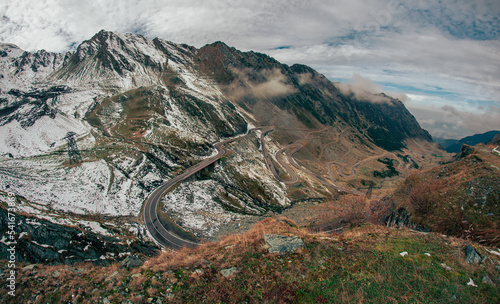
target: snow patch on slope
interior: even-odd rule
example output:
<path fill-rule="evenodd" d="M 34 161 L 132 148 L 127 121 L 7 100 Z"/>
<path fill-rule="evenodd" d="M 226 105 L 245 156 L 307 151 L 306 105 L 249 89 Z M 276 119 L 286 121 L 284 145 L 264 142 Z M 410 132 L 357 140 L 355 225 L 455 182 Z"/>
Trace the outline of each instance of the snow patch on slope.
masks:
<path fill-rule="evenodd" d="M 55 120 L 47 116 L 43 116 L 36 121 L 33 126 L 27 128 L 23 128 L 18 121 L 13 121 L 6 125 L 0 127 L 0 155 L 6 157 L 9 153 L 14 157 L 22 157 L 33 156 L 47 153 L 57 144 L 64 144 L 63 137 L 70 131 L 80 134 L 88 132 L 88 128 L 83 122 L 60 115 Z"/>
<path fill-rule="evenodd" d="M 211 180 L 205 181 L 198 181 L 190 183 L 182 183 L 175 189 L 167 194 L 163 199 L 164 207 L 164 211 L 175 219 L 175 217 L 182 227 L 193 231 L 205 237 L 211 237 L 218 231 L 220 226 L 230 222 L 242 219 L 247 216 L 227 211 L 216 202 L 214 200 L 218 193 L 224 189 L 221 185 Z"/>
<path fill-rule="evenodd" d="M 141 175 L 143 163 L 136 167 L 127 177 L 119 170 L 114 170 L 103 160 L 82 163 L 81 166 L 67 168 L 61 166 L 62 159 L 58 160 L 54 159 L 43 158 L 35 160 L 10 160 L 0 163 L 0 188 L 9 190 L 30 200 L 41 204 L 50 206 L 54 209 L 79 214 L 104 214 L 116 216 L 123 215 L 137 215 L 140 211 L 145 195 L 145 191 L 140 184 L 151 186 L 151 182 L 161 180 L 156 172 Z"/>

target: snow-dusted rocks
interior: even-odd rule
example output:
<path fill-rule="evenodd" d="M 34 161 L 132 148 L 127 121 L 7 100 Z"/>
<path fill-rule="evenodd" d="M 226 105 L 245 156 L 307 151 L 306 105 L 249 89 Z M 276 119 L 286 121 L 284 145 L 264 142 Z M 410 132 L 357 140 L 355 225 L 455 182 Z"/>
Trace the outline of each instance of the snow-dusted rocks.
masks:
<path fill-rule="evenodd" d="M 478 287 L 472 279 L 473 278 L 469 278 L 469 283 L 468 281 L 467 286 L 476 287 Z"/>
<path fill-rule="evenodd" d="M 225 190 L 220 184 L 210 180 L 180 184 L 176 189 L 166 195 L 164 199 L 164 211 L 179 223 L 182 227 L 195 232 L 197 235 L 209 238 L 213 236 L 220 226 L 241 218 L 245 216 L 223 208 L 216 200 Z"/>
<path fill-rule="evenodd" d="M 4 173 L 0 179 L 0 187 L 7 189 L 32 201 L 50 206 L 54 209 L 68 211 L 80 214 L 132 215 L 137 215 L 140 211 L 144 199 L 147 193 L 144 187 L 149 180 L 160 180 L 158 173 L 146 172 L 148 164 L 145 159 L 133 166 L 127 176 L 121 171 L 111 166 L 103 160 L 91 162 L 84 162 L 81 166 L 65 168 L 60 165 L 61 160 L 46 157 L 33 160 L 5 160 L 0 168 Z"/>
<path fill-rule="evenodd" d="M 193 61 L 195 49 L 156 39 L 152 40 L 138 35 L 101 31 L 91 39 L 82 43 L 74 53 L 58 54 L 42 51 L 31 53 L 9 44 L 0 44 L 0 157 L 5 158 L 0 167 L 0 186 L 34 201 L 56 209 L 83 214 L 90 213 L 113 215 L 138 215 L 146 195 L 181 166 L 178 162 L 186 162 L 190 159 L 198 159 L 210 155 L 208 145 L 220 140 L 220 136 L 237 134 L 245 131 L 246 123 L 231 107 L 218 88 L 196 71 Z M 79 167 L 66 167 L 66 142 L 62 139 L 69 131 L 77 133 L 77 144 L 82 152 L 84 163 Z M 158 109 L 157 113 L 148 112 L 142 115 L 134 103 L 138 95 L 149 108 Z M 145 119 L 143 130 L 134 130 L 134 124 Z M 125 92 L 141 87 L 136 96 Z M 150 146 L 137 147 L 135 142 L 144 142 Z M 110 100 L 110 94 L 119 96 L 115 102 Z M 114 154 L 105 152 L 111 149 L 116 150 Z M 128 107 L 123 105 L 129 97 Z"/>

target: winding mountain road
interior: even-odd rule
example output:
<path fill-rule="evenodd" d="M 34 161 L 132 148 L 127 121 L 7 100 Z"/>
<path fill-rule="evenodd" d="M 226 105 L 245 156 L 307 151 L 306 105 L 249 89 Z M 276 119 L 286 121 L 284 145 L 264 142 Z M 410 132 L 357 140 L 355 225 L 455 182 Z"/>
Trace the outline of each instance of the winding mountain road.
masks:
<path fill-rule="evenodd" d="M 296 151 L 303 147 L 302 145 L 298 144 L 293 144 L 285 147 L 275 153 L 275 156 L 277 161 L 287 172 L 287 174 L 291 176 L 291 180 L 284 180 L 280 178 L 280 180 L 284 183 L 289 185 L 297 183 L 299 180 L 297 175 L 293 169 L 287 164 L 283 161 L 283 157 L 287 149 L 296 148 L 291 153 L 286 155 L 287 159 L 290 164 L 294 164 L 294 160 L 291 156 Z"/>
<path fill-rule="evenodd" d="M 340 168 L 337 173 L 343 176 L 353 176 L 356 172 L 356 168 L 360 165 L 368 161 L 389 155 L 390 153 L 367 158 L 359 161 L 351 167 L 351 175 L 344 175 L 344 167 L 343 163 L 333 162 L 328 163 L 328 167 L 331 183 L 318 176 L 300 164 L 293 158 L 293 154 L 304 147 L 303 143 L 299 142 L 286 146 L 275 153 L 276 160 L 287 172 L 291 180 L 283 180 L 279 175 L 274 163 L 272 161 L 263 138 L 275 130 L 273 126 L 263 126 L 248 130 L 246 134 L 222 141 L 214 145 L 217 150 L 217 154 L 187 169 L 181 174 L 165 182 L 151 193 L 146 200 L 143 207 L 143 216 L 146 227 L 150 234 L 159 245 L 173 250 L 185 247 L 193 247 L 199 244 L 182 238 L 167 229 L 162 223 L 158 215 L 159 203 L 164 194 L 176 184 L 192 176 L 203 169 L 219 160 L 227 152 L 223 145 L 242 137 L 247 136 L 256 130 L 261 130 L 260 140 L 261 144 L 263 157 L 267 166 L 277 180 L 289 185 L 297 183 L 299 179 L 296 173 L 288 164 L 283 161 L 283 157 L 286 151 L 290 150 L 286 155 L 288 162 L 296 169 L 301 171 L 325 186 L 336 188 L 338 190 L 358 195 L 363 195 L 363 193 L 355 189 L 350 189 L 336 184 L 333 174 L 333 166 L 337 164 Z M 305 140 L 313 133 L 319 133 L 325 131 L 321 130 L 308 133 Z"/>
<path fill-rule="evenodd" d="M 222 144 L 232 140 L 228 140 L 215 144 L 218 153 L 214 156 L 203 161 L 189 168 L 181 174 L 167 181 L 150 194 L 145 202 L 143 210 L 144 216 L 144 220 L 146 227 L 157 243 L 164 247 L 178 248 L 185 247 L 192 247 L 198 244 L 181 238 L 175 234 L 169 231 L 162 225 L 157 212 L 158 204 L 164 193 L 177 183 L 190 177 L 206 167 L 212 164 L 221 158 L 226 152 Z"/>
<path fill-rule="evenodd" d="M 180 237 L 166 228 L 161 222 L 157 211 L 159 203 L 164 194 L 172 187 L 178 183 L 192 176 L 203 169 L 219 160 L 227 152 L 223 145 L 244 136 L 247 136 L 258 129 L 262 129 L 261 140 L 264 158 L 270 169 L 274 174 L 276 170 L 270 161 L 267 151 L 264 144 L 263 139 L 266 135 L 275 129 L 272 127 L 259 127 L 248 130 L 245 135 L 232 138 L 222 141 L 214 145 L 217 150 L 216 155 L 204 160 L 193 166 L 188 168 L 181 174 L 165 182 L 151 193 L 146 200 L 143 206 L 143 218 L 147 229 L 153 238 L 160 246 L 173 249 L 185 247 L 193 247 L 199 244 L 186 240 Z"/>
<path fill-rule="evenodd" d="M 159 218 L 157 211 L 158 205 L 165 192 L 178 183 L 192 176 L 203 169 L 219 160 L 227 152 L 224 147 L 224 144 L 233 141 L 240 137 L 236 137 L 222 141 L 214 145 L 217 150 L 217 154 L 216 155 L 204 160 L 193 166 L 188 168 L 181 174 L 169 180 L 153 191 L 146 200 L 143 207 L 143 215 L 146 228 L 154 239 L 160 246 L 175 249 L 183 247 L 193 247 L 199 244 L 181 238 L 164 227 Z M 244 136 L 248 135 L 256 129 L 250 129 Z"/>
<path fill-rule="evenodd" d="M 275 177 L 276 178 L 281 181 L 281 178 L 280 178 L 275 166 L 274 165 L 271 160 L 269 155 L 264 141 L 264 137 L 268 135 L 270 133 L 274 131 L 274 127 L 263 127 L 262 132 L 260 138 L 263 156 L 265 161 L 266 165 Z"/>
<path fill-rule="evenodd" d="M 344 165 L 341 163 L 334 161 L 327 164 L 330 166 L 336 165 L 340 167 L 337 171 L 338 174 L 344 177 L 353 177 L 356 173 L 356 168 L 363 164 L 368 162 L 372 160 L 378 159 L 384 157 L 390 156 L 394 156 L 393 153 L 388 152 L 381 155 L 377 155 L 363 159 L 357 162 L 351 167 L 351 171 L 349 175 L 344 174 Z M 398 159 L 398 163 L 400 163 L 399 161 Z"/>

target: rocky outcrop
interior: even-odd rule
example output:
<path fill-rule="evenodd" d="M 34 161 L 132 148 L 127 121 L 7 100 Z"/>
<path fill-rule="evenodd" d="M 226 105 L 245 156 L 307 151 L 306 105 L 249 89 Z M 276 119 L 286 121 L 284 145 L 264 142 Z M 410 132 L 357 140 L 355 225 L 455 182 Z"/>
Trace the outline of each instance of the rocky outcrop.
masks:
<path fill-rule="evenodd" d="M 471 146 L 464 144 L 463 144 L 460 150 L 460 151 L 455 157 L 456 160 L 460 160 L 463 159 L 472 154 L 475 152 L 475 149 Z"/>
<path fill-rule="evenodd" d="M 14 229 L 17 242 L 15 246 L 15 262 L 58 264 L 72 264 L 80 262 L 91 262 L 100 265 L 105 265 L 118 260 L 129 254 L 133 253 L 150 256 L 156 255 L 159 251 L 157 246 L 138 240 L 134 240 L 129 243 L 121 241 L 117 238 L 102 235 L 76 228 L 55 224 L 45 220 L 30 218 L 16 214 L 15 219 L 16 223 Z M 10 231 L 7 211 L 0 207 L 0 235 L 6 235 Z M 0 259 L 9 259 L 10 254 L 9 249 L 11 245 L 5 238 L 0 243 Z"/>
<path fill-rule="evenodd" d="M 221 274 L 225 277 L 229 277 L 237 273 L 238 272 L 238 268 L 236 267 L 233 267 L 229 268 L 221 270 Z"/>
<path fill-rule="evenodd" d="M 265 234 L 264 239 L 266 243 L 269 247 L 268 250 L 270 254 L 275 252 L 279 254 L 291 253 L 300 248 L 304 248 L 305 246 L 303 240 L 296 236 L 287 236 L 271 234 Z"/>
<path fill-rule="evenodd" d="M 411 216 L 405 208 L 402 207 L 396 210 L 392 210 L 388 215 L 383 218 L 382 222 L 388 227 L 402 228 L 404 227 L 423 232 L 428 232 L 431 230 L 426 227 L 422 225 L 414 223 L 410 220 Z"/>
<path fill-rule="evenodd" d="M 487 275 L 484 275 L 482 278 L 482 282 L 485 284 L 492 286 L 496 286 L 495 282 Z"/>
<path fill-rule="evenodd" d="M 119 267 L 123 269 L 124 268 L 129 269 L 139 267 L 143 265 L 143 261 L 136 255 L 131 255 L 127 257 L 122 261 L 121 260 L 120 265 Z"/>
<path fill-rule="evenodd" d="M 479 254 L 472 245 L 468 245 L 466 249 L 466 262 L 470 264 L 477 264 L 481 262 L 482 260 L 481 256 Z"/>
<path fill-rule="evenodd" d="M 71 91 L 70 87 L 62 86 L 54 86 L 49 88 L 25 92 L 15 89 L 10 90 L 7 94 L 11 96 L 14 101 L 6 107 L 0 109 L 0 127 L 15 120 L 17 120 L 22 128 L 26 129 L 34 125 L 37 120 L 44 116 L 47 116 L 54 119 L 57 113 L 57 110 L 54 106 L 53 101 L 57 99 L 57 97 Z M 21 108 L 21 111 L 16 111 Z M 13 116 L 9 114 L 14 113 Z"/>

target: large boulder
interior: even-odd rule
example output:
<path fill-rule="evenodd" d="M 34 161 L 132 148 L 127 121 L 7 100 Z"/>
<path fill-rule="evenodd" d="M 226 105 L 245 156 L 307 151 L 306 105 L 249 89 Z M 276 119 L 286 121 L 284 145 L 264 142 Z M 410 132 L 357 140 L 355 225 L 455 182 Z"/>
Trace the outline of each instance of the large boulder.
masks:
<path fill-rule="evenodd" d="M 138 267 L 142 266 L 143 262 L 140 258 L 135 255 L 130 255 L 127 257 L 121 262 L 119 267 L 121 268 L 125 268 L 129 269 Z"/>
<path fill-rule="evenodd" d="M 496 285 L 492 279 L 487 275 L 484 275 L 482 279 L 482 282 L 485 284 L 493 286 L 497 286 Z"/>
<path fill-rule="evenodd" d="M 466 262 L 470 264 L 477 264 L 481 262 L 482 260 L 481 256 L 479 254 L 474 248 L 472 245 L 468 245 L 466 249 Z"/>
<path fill-rule="evenodd" d="M 293 252 L 299 248 L 305 247 L 304 243 L 299 237 L 295 236 L 287 236 L 271 234 L 265 234 L 264 239 L 266 243 L 269 247 L 269 252 L 271 253 L 276 252 L 282 254 Z"/>
<path fill-rule="evenodd" d="M 221 274 L 225 277 L 230 277 L 232 275 L 237 273 L 238 272 L 238 268 L 236 267 L 232 267 L 230 268 L 221 270 Z"/>

